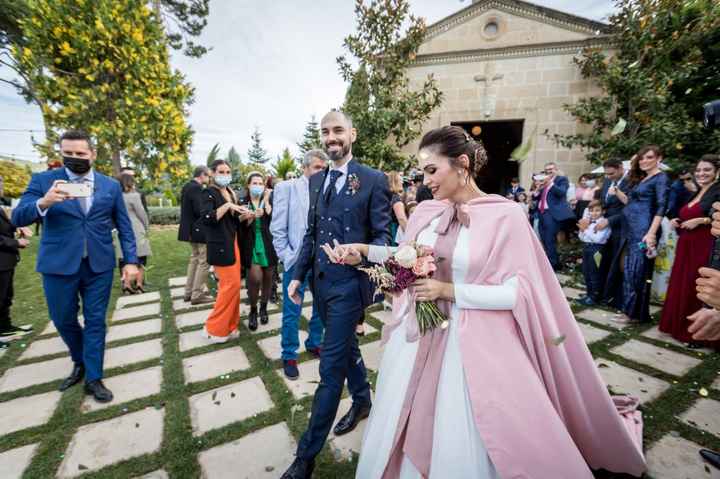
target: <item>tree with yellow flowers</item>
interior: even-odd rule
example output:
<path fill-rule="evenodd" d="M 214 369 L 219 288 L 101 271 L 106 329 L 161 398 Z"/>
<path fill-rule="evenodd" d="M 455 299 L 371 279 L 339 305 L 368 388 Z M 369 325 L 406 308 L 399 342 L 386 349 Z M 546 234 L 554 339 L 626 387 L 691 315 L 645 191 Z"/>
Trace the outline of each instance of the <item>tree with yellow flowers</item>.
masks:
<path fill-rule="evenodd" d="M 25 15 L 18 22 L 23 40 L 11 48 L 13 58 L 41 109 L 46 126 L 50 131 L 46 143 L 39 148 L 47 155 L 52 155 L 57 132 L 69 128 L 84 128 L 98 141 L 98 167 L 118 173 L 123 160 L 154 179 L 166 174 L 175 177 L 185 176 L 189 168 L 188 152 L 193 133 L 186 121 L 186 107 L 192 102 L 193 90 L 181 73 L 170 68 L 167 39 L 161 23 L 143 0 L 67 0 L 60 2 L 49 0 L 28 0 Z"/>

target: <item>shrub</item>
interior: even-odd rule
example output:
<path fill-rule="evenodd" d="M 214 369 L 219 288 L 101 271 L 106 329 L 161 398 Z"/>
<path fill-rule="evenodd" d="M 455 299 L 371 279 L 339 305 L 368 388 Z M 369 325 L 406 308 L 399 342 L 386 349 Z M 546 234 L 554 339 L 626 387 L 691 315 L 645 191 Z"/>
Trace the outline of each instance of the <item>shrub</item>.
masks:
<path fill-rule="evenodd" d="M 4 195 L 11 198 L 16 198 L 20 196 L 26 188 L 30 180 L 31 175 L 29 169 L 26 167 L 10 161 L 4 161 L 0 161 L 0 177 L 2 177 L 4 182 Z"/>
<path fill-rule="evenodd" d="M 180 221 L 180 207 L 148 207 L 150 223 L 158 225 L 177 225 Z"/>

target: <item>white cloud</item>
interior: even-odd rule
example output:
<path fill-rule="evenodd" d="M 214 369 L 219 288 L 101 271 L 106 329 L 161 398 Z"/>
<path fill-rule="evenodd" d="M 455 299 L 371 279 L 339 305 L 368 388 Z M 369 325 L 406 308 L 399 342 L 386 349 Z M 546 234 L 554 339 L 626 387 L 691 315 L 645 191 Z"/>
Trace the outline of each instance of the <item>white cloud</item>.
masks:
<path fill-rule="evenodd" d="M 261 129 L 265 148 L 275 157 L 287 146 L 294 151 L 308 119 L 314 114 L 318 116 L 342 103 L 346 87 L 339 75 L 335 58 L 343 54 L 342 41 L 354 28 L 354 10 L 352 0 L 283 0 L 267 1 L 249 0 L 237 1 L 215 0 L 210 3 L 211 18 L 200 42 L 212 47 L 212 51 L 198 60 L 174 54 L 173 65 L 184 73 L 196 89 L 195 103 L 190 107 L 190 122 L 196 132 L 191 158 L 193 163 L 202 163 L 214 143 L 220 143 L 224 154 L 233 144 L 243 157 L 250 144 L 250 136 L 256 124 Z M 32 147 L 29 134 L 25 132 L 7 132 L 2 129 L 42 129 L 42 121 L 37 107 L 25 104 L 8 85 L 0 84 L 0 153 L 14 153 L 24 159 L 39 158 Z M 599 20 L 612 11 L 612 0 L 543 0 L 534 3 Z M 432 23 L 470 4 L 471 0 L 411 0 L 413 12 Z M 7 72 L 0 69 L 0 78 Z"/>

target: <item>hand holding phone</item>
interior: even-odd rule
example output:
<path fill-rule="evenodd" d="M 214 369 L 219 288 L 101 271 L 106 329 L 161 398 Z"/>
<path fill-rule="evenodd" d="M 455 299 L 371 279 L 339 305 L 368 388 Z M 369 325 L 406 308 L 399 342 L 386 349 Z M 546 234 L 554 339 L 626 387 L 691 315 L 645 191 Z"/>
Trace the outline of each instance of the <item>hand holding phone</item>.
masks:
<path fill-rule="evenodd" d="M 82 198 L 91 196 L 92 190 L 90 186 L 86 184 L 80 183 L 63 183 L 57 185 L 58 190 L 64 192 L 68 196 L 72 198 Z"/>

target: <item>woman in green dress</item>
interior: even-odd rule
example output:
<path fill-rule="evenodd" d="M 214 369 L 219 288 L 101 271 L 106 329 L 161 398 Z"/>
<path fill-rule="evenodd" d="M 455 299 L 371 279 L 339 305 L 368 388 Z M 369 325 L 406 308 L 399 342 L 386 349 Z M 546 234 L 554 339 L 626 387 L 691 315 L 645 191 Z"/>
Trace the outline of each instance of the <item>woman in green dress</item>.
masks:
<path fill-rule="evenodd" d="M 266 189 L 264 176 L 258 172 L 253 172 L 248 175 L 247 184 L 248 195 L 243 202 L 256 215 L 243 222 L 244 232 L 242 239 L 243 244 L 241 250 L 243 268 L 245 268 L 249 302 L 251 307 L 248 326 L 252 330 L 256 330 L 258 326 L 258 318 L 261 324 L 268 324 L 267 304 L 269 300 L 272 286 L 273 273 L 277 264 L 277 256 L 272 243 L 272 237 L 269 230 L 272 211 L 272 200 L 271 191 Z M 258 300 L 260 305 L 258 312 Z"/>

